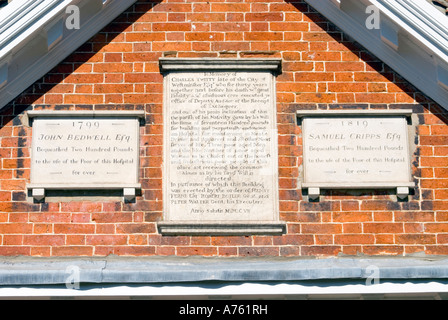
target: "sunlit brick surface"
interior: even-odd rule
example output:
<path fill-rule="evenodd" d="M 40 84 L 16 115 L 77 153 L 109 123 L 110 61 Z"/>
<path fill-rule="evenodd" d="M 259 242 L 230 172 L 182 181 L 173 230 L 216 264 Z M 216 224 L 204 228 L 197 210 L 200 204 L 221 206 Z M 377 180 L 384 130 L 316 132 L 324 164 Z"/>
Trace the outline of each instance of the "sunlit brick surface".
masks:
<path fill-rule="evenodd" d="M 139 1 L 32 86 L 1 111 L 0 146 L 0 255 L 55 256 L 103 256 L 112 254 L 139 256 L 197 255 L 206 256 L 332 256 L 340 254 L 391 255 L 407 255 L 419 252 L 430 254 L 448 254 L 448 117 L 447 113 L 374 56 L 358 45 L 304 2 L 255 0 L 239 1 L 168 1 Z M 277 108 L 279 155 L 280 220 L 287 222 L 287 234 L 280 236 L 163 236 L 158 234 L 156 223 L 163 218 L 162 170 L 163 160 L 163 80 L 158 61 L 160 57 L 282 58 L 282 72 L 277 78 Z M 30 176 L 31 130 L 25 116 L 26 110 L 145 110 L 147 123 L 141 128 L 140 177 L 143 192 L 131 203 L 100 197 L 91 199 L 77 195 L 78 199 L 34 203 L 27 193 L 26 185 Z M 295 116 L 297 110 L 344 109 L 413 109 L 413 140 L 412 171 L 416 187 L 405 201 L 397 201 L 395 193 L 389 190 L 325 191 L 319 202 L 309 202 L 297 184 L 302 170 L 302 137 Z"/>

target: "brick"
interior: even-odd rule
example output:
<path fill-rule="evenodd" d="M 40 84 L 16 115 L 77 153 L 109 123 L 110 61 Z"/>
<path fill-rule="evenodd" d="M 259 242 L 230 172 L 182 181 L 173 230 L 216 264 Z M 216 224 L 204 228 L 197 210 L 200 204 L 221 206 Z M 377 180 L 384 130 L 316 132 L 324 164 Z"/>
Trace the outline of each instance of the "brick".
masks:
<path fill-rule="evenodd" d="M 447 255 L 448 253 L 448 246 L 444 246 L 439 245 L 435 246 L 425 246 L 427 252 L 431 255 Z"/>
<path fill-rule="evenodd" d="M 92 256 L 93 254 L 93 247 L 85 246 L 67 246 L 65 247 L 56 247 L 52 248 L 52 255 L 55 256 Z"/>
<path fill-rule="evenodd" d="M 421 184 L 421 188 L 448 188 L 448 179 L 422 179 Z"/>
<path fill-rule="evenodd" d="M 33 225 L 28 223 L 0 223 L 0 234 L 28 234 L 32 233 Z"/>
<path fill-rule="evenodd" d="M 448 136 L 422 136 L 421 135 L 420 140 L 421 145 L 432 145 L 430 146 L 437 145 L 448 145 Z"/>
<path fill-rule="evenodd" d="M 226 14 L 224 13 L 215 13 L 205 12 L 201 12 L 199 13 L 187 13 L 187 18 L 189 21 L 198 22 L 207 22 L 209 23 L 216 24 L 216 22 L 221 22 L 226 21 Z M 219 31 L 223 31 L 225 30 L 221 30 Z M 229 25 L 231 24 L 226 24 Z M 213 30 L 216 31 L 218 30 Z"/>
<path fill-rule="evenodd" d="M 373 220 L 378 222 L 379 221 L 392 221 L 393 219 L 393 214 L 392 212 L 382 211 L 377 211 L 373 212 Z"/>
<path fill-rule="evenodd" d="M 0 180 L 1 190 L 5 191 L 9 190 L 10 191 L 16 190 L 17 191 L 25 190 L 26 182 L 23 180 Z"/>
<path fill-rule="evenodd" d="M 71 234 L 73 235 L 67 235 L 66 238 L 66 244 L 67 246 L 76 245 L 85 245 L 85 235 L 75 235 Z"/>
<path fill-rule="evenodd" d="M 193 5 L 189 4 L 174 2 L 170 2 L 168 3 L 160 3 L 153 7 L 152 10 L 154 12 L 169 12 L 167 13 L 174 12 L 190 12 Z"/>
<path fill-rule="evenodd" d="M 94 93 L 123 93 L 132 92 L 134 89 L 132 84 L 96 84 L 94 87 Z"/>
<path fill-rule="evenodd" d="M 436 237 L 435 235 L 427 234 L 398 234 L 400 235 L 396 235 L 396 243 L 399 244 L 435 244 L 436 242 Z"/>
<path fill-rule="evenodd" d="M 447 233 L 448 231 L 448 223 L 443 223 L 439 222 L 437 223 L 426 223 L 424 229 L 425 232 L 430 233 Z"/>
<path fill-rule="evenodd" d="M 337 83 L 329 83 L 328 86 L 328 90 L 334 92 L 365 92 L 367 88 L 367 85 L 362 83 L 346 83 L 341 82 Z"/>
<path fill-rule="evenodd" d="M 437 156 L 447 156 L 448 154 L 448 147 L 440 146 L 434 146 L 434 155 Z"/>
<path fill-rule="evenodd" d="M 108 245 L 125 245 L 127 242 L 127 236 L 125 235 L 87 235 L 86 238 L 86 244 L 89 245 L 97 245 L 101 246 Z"/>
<path fill-rule="evenodd" d="M 211 23 L 211 31 L 215 32 L 219 31 L 220 32 L 237 32 L 250 31 L 250 24 L 248 23 L 242 23 L 222 22 L 215 22 Z M 231 39 L 227 39 L 225 40 L 229 40 Z"/>
<path fill-rule="evenodd" d="M 164 34 L 165 31 L 191 31 L 191 24 L 189 23 L 173 22 L 169 22 L 171 23 L 153 23 L 153 31 L 155 31 L 159 33 Z M 161 41 L 166 40 L 163 38 L 159 38 L 161 39 L 142 40 L 145 41 Z M 141 36 L 144 37 L 146 36 Z"/>
<path fill-rule="evenodd" d="M 396 235 L 392 234 L 375 234 L 375 243 L 378 244 L 393 244 L 395 243 L 394 236 Z"/>
<path fill-rule="evenodd" d="M 126 256 L 126 255 L 131 256 L 143 256 L 154 255 L 155 253 L 155 248 L 150 246 L 122 246 L 118 247 L 114 247 L 114 254 Z"/>
<path fill-rule="evenodd" d="M 284 32 L 291 31 L 302 31 L 300 32 L 308 31 L 309 27 L 309 24 L 305 22 L 294 22 L 289 21 L 285 22 L 270 22 L 270 30 L 273 31 L 280 31 Z"/>
<path fill-rule="evenodd" d="M 333 234 L 342 233 L 342 224 L 303 224 L 302 227 L 302 233 L 307 234 L 307 233 L 314 234 Z"/>
<path fill-rule="evenodd" d="M 435 195 L 434 198 L 436 199 L 443 200 L 448 199 L 448 189 L 442 189 L 440 190 L 436 190 L 434 191 Z"/>
<path fill-rule="evenodd" d="M 98 202 L 69 202 L 67 203 L 62 203 L 61 206 L 61 212 L 67 211 L 68 212 L 96 212 L 101 211 L 102 207 L 102 204 Z"/>
<path fill-rule="evenodd" d="M 247 41 L 274 41 L 283 40 L 283 34 L 279 32 L 267 32 L 257 31 L 255 32 L 244 32 L 244 39 Z"/>
<path fill-rule="evenodd" d="M 108 52 L 116 52 L 120 53 L 125 52 L 131 52 L 132 50 L 132 44 L 130 43 L 117 43 L 109 42 L 111 43 L 107 43 L 95 44 L 94 49 L 95 51 L 99 53 Z M 96 61 L 91 61 L 90 59 L 90 62 L 98 62 L 98 61 L 101 56 L 98 56 Z M 80 62 L 84 62 L 82 58 Z"/>
<path fill-rule="evenodd" d="M 54 233 L 57 234 L 90 234 L 95 232 L 95 225 L 91 224 L 79 224 L 72 223 L 68 224 L 55 224 L 54 227 Z"/>
<path fill-rule="evenodd" d="M 43 246 L 57 246 L 64 245 L 65 243 L 65 235 L 24 235 L 23 241 L 24 245 Z"/>
<path fill-rule="evenodd" d="M 125 80 L 126 82 L 135 83 L 144 83 L 159 82 L 164 78 L 159 74 L 161 73 L 129 73 L 125 74 Z"/>
<path fill-rule="evenodd" d="M 328 245 L 324 246 L 303 246 L 301 249 L 301 254 L 304 256 L 335 256 L 339 254 L 342 250 L 341 246 L 331 246 Z"/>
<path fill-rule="evenodd" d="M 245 16 L 245 21 L 270 21 L 272 26 L 272 21 L 283 21 L 284 17 L 284 16 L 283 12 L 255 12 L 253 13 L 247 13 Z M 278 30 L 281 31 L 291 31 L 289 30 Z"/>
<path fill-rule="evenodd" d="M 0 255 L 3 256 L 15 256 L 20 255 L 29 256 L 31 252 L 31 248 L 28 246 L 6 246 L 8 247 L 3 246 L 1 247 L 0 248 Z"/>
<path fill-rule="evenodd" d="M 263 247 L 259 246 L 261 247 L 239 247 L 238 250 L 238 255 L 242 257 L 248 257 L 252 256 L 256 257 L 263 256 L 279 256 L 279 249 L 276 247 Z"/>
<path fill-rule="evenodd" d="M 211 245 L 211 236 L 192 236 L 190 242 L 192 246 L 197 246 L 201 245 L 203 246 L 207 245 Z"/>
<path fill-rule="evenodd" d="M 99 73 L 120 73 L 133 72 L 133 67 L 131 63 L 96 63 L 98 64 L 94 64 L 94 69 L 93 67 L 94 72 Z"/>
<path fill-rule="evenodd" d="M 371 221 L 373 220 L 372 215 L 371 213 L 355 212 L 333 212 L 332 217 L 334 222 L 362 222 Z"/>
<path fill-rule="evenodd" d="M 249 42 L 241 41 L 233 41 L 231 42 L 216 42 L 212 43 L 212 45 L 211 49 L 215 51 L 239 51 L 250 50 L 250 44 Z"/>
<path fill-rule="evenodd" d="M 288 245 L 313 245 L 314 243 L 314 236 L 312 235 L 286 235 L 282 236 L 275 236 L 273 240 L 273 244 L 276 245 L 281 245 L 283 246 Z"/>
<path fill-rule="evenodd" d="M 167 51 L 190 51 L 191 49 L 191 43 L 189 42 L 178 41 L 174 41 L 172 42 L 153 42 L 153 51 L 162 51 L 160 52 Z"/>
<path fill-rule="evenodd" d="M 306 41 L 326 41 L 324 42 L 332 41 L 340 39 L 340 35 L 336 35 L 336 39 L 334 38 L 335 34 L 330 35 L 329 33 L 323 32 L 306 32 L 308 33 L 304 33 L 304 35 L 303 40 Z"/>
<path fill-rule="evenodd" d="M 357 93 L 355 94 L 356 102 L 361 103 L 395 103 L 395 95 L 391 93 Z"/>
<path fill-rule="evenodd" d="M 296 211 L 298 210 L 298 206 L 297 202 L 293 201 L 280 201 L 280 206 L 279 204 L 280 210 L 281 211 Z"/>
<path fill-rule="evenodd" d="M 236 246 L 245 245 L 243 246 L 251 245 L 252 241 L 250 237 L 240 236 L 236 236 L 232 237 L 212 237 L 211 240 L 211 244 L 215 246 Z"/>
<path fill-rule="evenodd" d="M 435 221 L 435 213 L 433 212 L 426 212 L 420 211 L 418 212 L 395 212 L 394 215 L 395 221 L 407 221 L 405 222 L 411 221 L 426 222 L 431 221 Z"/>
<path fill-rule="evenodd" d="M 424 122 L 425 124 L 434 125 L 443 125 L 445 124 L 443 120 L 436 114 L 429 113 L 425 113 L 423 116 Z"/>
<path fill-rule="evenodd" d="M 391 212 L 387 212 L 375 211 L 377 212 L 373 212 L 374 221 L 377 222 L 389 222 L 393 220 L 393 213 Z"/>
<path fill-rule="evenodd" d="M 375 239 L 373 235 L 360 234 L 345 234 L 341 235 L 335 235 L 334 242 L 335 240 L 335 244 L 347 245 L 360 244 L 374 244 L 375 240 Z"/>
<path fill-rule="evenodd" d="M 174 247 L 168 247 L 164 246 L 166 247 L 156 247 L 156 251 L 155 254 L 159 256 L 172 256 L 176 254 L 176 248 Z M 219 254 L 222 255 L 224 254 Z"/>
<path fill-rule="evenodd" d="M 156 228 L 154 224 L 152 223 L 137 223 L 133 222 L 135 223 L 123 224 L 117 224 L 116 227 L 117 233 L 129 234 L 140 233 L 148 234 L 149 233 L 154 233 L 156 232 Z"/>
<path fill-rule="evenodd" d="M 215 247 L 203 247 L 198 246 L 194 247 L 177 247 L 177 254 L 180 256 L 190 256 L 194 255 L 207 256 L 213 256 L 217 255 L 217 248 Z"/>
<path fill-rule="evenodd" d="M 77 104 L 96 104 L 103 103 L 103 96 L 101 95 L 97 95 L 77 94 L 73 94 L 71 95 L 65 95 L 64 98 L 64 103 Z"/>
<path fill-rule="evenodd" d="M 139 17 L 136 23 L 134 23 L 134 28 L 135 26 L 136 25 L 151 25 L 143 22 L 163 22 L 167 21 L 167 13 L 165 12 L 157 12 L 147 11 L 149 12 L 144 12 L 144 14 L 139 16 Z"/>
<path fill-rule="evenodd" d="M 382 256 L 392 255 L 396 256 L 398 255 L 402 255 L 405 249 L 401 246 L 394 246 L 390 245 L 386 246 L 385 245 L 379 246 L 380 245 L 371 246 L 365 245 L 367 246 L 363 246 L 363 253 L 369 255 L 384 255 Z"/>
<path fill-rule="evenodd" d="M 361 210 L 367 211 L 370 210 L 388 210 L 390 202 L 385 200 L 366 200 L 361 203 Z"/>
<path fill-rule="evenodd" d="M 316 84 L 314 83 L 278 83 L 277 86 L 277 90 L 280 92 L 284 91 L 287 92 L 316 92 Z"/>
<path fill-rule="evenodd" d="M 250 10 L 250 3 L 211 3 L 211 12 L 249 12 Z"/>
<path fill-rule="evenodd" d="M 305 81 L 303 82 L 312 81 L 320 82 L 329 81 L 334 81 L 334 73 L 324 72 L 297 72 L 294 79 L 295 81 L 300 82 Z"/>
<path fill-rule="evenodd" d="M 12 199 L 12 193 L 7 191 L 0 191 L 0 202 L 11 201 Z"/>
<path fill-rule="evenodd" d="M 185 34 L 185 40 L 188 41 L 217 41 L 221 42 L 224 41 L 224 35 L 223 33 L 211 32 L 204 32 L 200 33 L 192 32 L 188 32 L 186 33 Z"/>
<path fill-rule="evenodd" d="M 403 233 L 404 231 L 404 227 L 403 223 L 369 223 L 367 222 L 363 224 L 363 229 L 364 233 Z"/>
<path fill-rule="evenodd" d="M 286 247 L 280 247 L 280 256 L 300 256 L 300 246 L 288 246 Z"/>

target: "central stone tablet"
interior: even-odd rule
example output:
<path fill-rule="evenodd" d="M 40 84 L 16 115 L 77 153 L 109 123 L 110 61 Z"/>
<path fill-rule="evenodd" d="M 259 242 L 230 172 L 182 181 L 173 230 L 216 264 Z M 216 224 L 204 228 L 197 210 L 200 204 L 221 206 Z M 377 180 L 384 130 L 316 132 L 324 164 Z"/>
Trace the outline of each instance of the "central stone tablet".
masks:
<path fill-rule="evenodd" d="M 273 72 L 279 68 L 279 62 L 267 64 L 257 60 L 259 66 L 254 65 L 255 60 L 194 60 L 164 59 L 161 63 L 165 76 L 165 117 L 164 128 L 165 132 L 164 151 L 164 222 L 160 223 L 159 228 L 162 233 L 189 234 L 238 233 L 281 233 L 284 225 L 278 222 L 278 184 L 277 141 L 274 78 Z"/>

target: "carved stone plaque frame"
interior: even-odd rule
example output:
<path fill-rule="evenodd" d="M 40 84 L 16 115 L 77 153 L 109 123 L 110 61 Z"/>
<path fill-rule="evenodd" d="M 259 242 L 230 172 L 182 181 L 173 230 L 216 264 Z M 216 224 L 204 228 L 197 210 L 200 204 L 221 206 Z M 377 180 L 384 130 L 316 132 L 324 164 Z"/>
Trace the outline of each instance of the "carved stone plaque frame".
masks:
<path fill-rule="evenodd" d="M 297 111 L 302 127 L 303 149 L 303 180 L 300 187 L 308 190 L 309 199 L 318 199 L 322 189 L 396 189 L 398 198 L 406 198 L 409 193 L 409 188 L 416 186 L 412 179 L 410 163 L 411 159 L 408 123 L 412 114 L 412 110 L 330 110 Z"/>
<path fill-rule="evenodd" d="M 280 234 L 285 232 L 285 223 L 279 221 L 278 204 L 278 147 L 276 125 L 275 74 L 280 71 L 281 59 L 192 59 L 162 58 L 159 66 L 164 75 L 164 169 L 163 174 L 164 220 L 158 223 L 159 232 L 165 235 L 225 235 Z"/>
<path fill-rule="evenodd" d="M 35 200 L 41 200 L 45 198 L 46 190 L 123 190 L 123 198 L 129 201 L 135 198 L 136 190 L 141 188 L 139 180 L 140 129 L 141 120 L 144 116 L 144 111 L 43 111 L 29 111 L 28 116 L 33 129 L 31 153 L 31 182 L 27 186 Z"/>

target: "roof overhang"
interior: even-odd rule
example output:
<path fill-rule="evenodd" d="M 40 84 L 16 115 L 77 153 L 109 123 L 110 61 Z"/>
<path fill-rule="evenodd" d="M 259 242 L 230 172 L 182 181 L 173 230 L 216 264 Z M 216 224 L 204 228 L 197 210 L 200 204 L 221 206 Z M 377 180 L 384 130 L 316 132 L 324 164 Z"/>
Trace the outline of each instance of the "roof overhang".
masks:
<path fill-rule="evenodd" d="M 19 95 L 41 77 L 47 73 L 75 50 L 115 19 L 119 15 L 137 0 L 24 0 L 12 2 L 0 11 L 0 109 Z M 77 12 L 71 6 L 75 6 L 79 13 L 79 25 L 66 22 L 69 18 L 72 23 L 76 17 Z"/>
<path fill-rule="evenodd" d="M 309 297 L 323 295 L 329 295 L 336 297 L 351 295 L 355 298 L 365 295 L 409 294 L 418 295 L 436 293 L 447 295 L 448 291 L 448 259 L 439 256 L 411 257 L 361 257 L 295 258 L 266 257 L 254 258 L 179 257 L 109 257 L 65 257 L 57 258 L 3 257 L 0 261 L 0 298 L 23 297 L 108 297 L 140 296 L 164 298 L 189 299 L 195 296 L 215 299 L 224 297 L 240 299 L 249 296 L 263 298 Z"/>
<path fill-rule="evenodd" d="M 425 0 L 330 0 L 326 1 L 316 0 L 305 0 L 309 4 L 348 35 L 367 49 L 417 88 L 444 108 L 448 110 L 448 18 Z M 379 23 L 376 28 L 365 22 L 370 22 L 374 13 L 378 13 Z"/>

